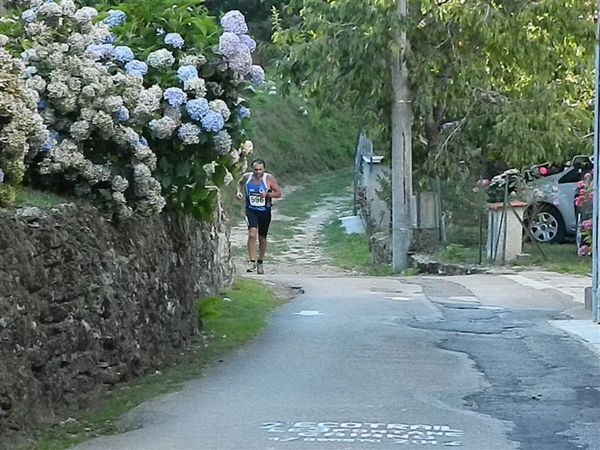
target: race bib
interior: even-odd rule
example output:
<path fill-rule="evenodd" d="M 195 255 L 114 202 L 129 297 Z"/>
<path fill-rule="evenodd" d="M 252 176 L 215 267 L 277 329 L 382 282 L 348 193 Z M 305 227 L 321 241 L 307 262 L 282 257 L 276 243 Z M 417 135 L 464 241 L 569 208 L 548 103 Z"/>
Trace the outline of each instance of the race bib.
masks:
<path fill-rule="evenodd" d="M 259 207 L 265 207 L 266 205 L 266 198 L 256 194 L 252 194 L 250 195 L 249 196 L 249 200 L 250 206 Z"/>

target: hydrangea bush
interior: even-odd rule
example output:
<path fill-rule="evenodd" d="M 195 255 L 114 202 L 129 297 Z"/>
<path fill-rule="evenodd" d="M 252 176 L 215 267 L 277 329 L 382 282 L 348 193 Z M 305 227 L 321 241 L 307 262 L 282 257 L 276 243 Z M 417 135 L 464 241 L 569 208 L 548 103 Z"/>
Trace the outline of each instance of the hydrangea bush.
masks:
<path fill-rule="evenodd" d="M 0 207 L 10 206 L 15 200 L 15 187 L 20 184 L 23 178 L 27 161 L 39 150 L 48 137 L 48 133 L 36 108 L 38 97 L 36 92 L 26 87 L 23 78 L 25 67 L 23 63 L 10 55 L 2 46 L 9 42 L 6 38 L 0 38 Z"/>
<path fill-rule="evenodd" d="M 221 20 L 222 33 L 203 7 L 183 4 L 174 6 L 166 0 L 151 2 L 136 0 L 116 5 L 78 7 L 70 0 L 29 0 L 22 2 L 17 25 L 11 27 L 13 51 L 21 53 L 27 75 L 26 85 L 40 96 L 37 106 L 50 135 L 33 161 L 32 169 L 48 186 L 92 197 L 109 205 L 123 218 L 133 213 L 152 214 L 161 211 L 167 200 L 176 209 L 203 219 L 210 217 L 216 194 L 214 188 L 230 181 L 243 165 L 253 145 L 244 138 L 244 122 L 250 114 L 241 96 L 251 92 L 250 86 L 264 83 L 264 71 L 252 63 L 251 54 L 256 44 L 248 35 L 244 17 L 237 11 L 228 12 Z"/>
<path fill-rule="evenodd" d="M 21 13 L 18 25 L 12 30 L 15 37 L 13 47 L 19 51 L 28 77 L 24 84 L 38 95 L 37 107 L 50 134 L 29 167 L 30 177 L 37 184 L 59 191 L 90 197 L 114 210 L 121 217 L 128 217 L 134 212 L 146 215 L 157 214 L 166 205 L 159 182 L 152 174 L 156 167 L 156 156 L 140 134 L 145 118 L 154 113 L 153 107 L 158 107 L 151 100 L 155 92 L 144 88 L 140 80 L 112 69 L 132 57 L 126 50 L 112 45 L 109 26 L 103 22 L 94 23 L 98 12 L 90 7 L 79 8 L 70 0 L 60 2 L 34 0 L 20 3 L 27 8 Z"/>
<path fill-rule="evenodd" d="M 150 6 L 145 0 L 135 0 L 119 4 L 110 3 L 104 6 L 107 15 L 104 21 L 118 8 L 126 14 L 126 20 L 110 28 L 115 37 L 114 44 L 123 47 L 120 53 L 130 56 L 125 48 L 132 49 L 135 55 L 121 66 L 125 73 L 139 78 L 147 90 L 160 85 L 162 93 L 154 99 L 159 108 L 149 118 L 143 133 L 158 157 L 157 178 L 161 181 L 164 194 L 174 207 L 198 218 L 210 217 L 216 194 L 214 187 L 229 183 L 244 166 L 246 155 L 252 151 L 252 142 L 246 142 L 244 124 L 250 113 L 242 97 L 252 94 L 253 87 L 264 84 L 264 71 L 252 63 L 252 55 L 256 44 L 249 35 L 244 16 L 238 11 L 230 11 L 220 19 L 221 29 L 208 15 L 207 10 L 191 1 L 174 4 L 159 0 Z M 144 36 L 144 40 L 130 39 L 135 35 Z"/>

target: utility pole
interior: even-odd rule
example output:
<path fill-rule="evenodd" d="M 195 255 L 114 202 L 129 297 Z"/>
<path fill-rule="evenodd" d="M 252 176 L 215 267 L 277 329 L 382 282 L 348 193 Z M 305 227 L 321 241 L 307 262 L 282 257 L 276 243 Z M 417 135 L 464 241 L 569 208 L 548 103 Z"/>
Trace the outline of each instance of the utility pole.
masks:
<path fill-rule="evenodd" d="M 593 151 L 594 159 L 593 182 L 593 220 L 592 233 L 593 237 L 592 250 L 592 314 L 594 322 L 600 322 L 599 280 L 600 274 L 600 236 L 598 236 L 600 221 L 599 201 L 600 173 L 600 113 L 599 109 L 600 89 L 600 19 L 597 19 L 596 28 L 595 63 L 595 106 L 594 129 L 594 147 Z M 597 0 L 597 12 L 600 12 L 600 0 Z"/>
<path fill-rule="evenodd" d="M 409 45 L 405 30 L 397 27 L 396 31 L 392 57 L 391 74 L 393 97 L 393 102 L 391 114 L 392 180 L 392 269 L 397 272 L 405 269 L 409 266 L 408 253 L 411 241 L 411 210 L 410 206 L 412 195 L 412 136 L 411 132 L 412 120 L 411 94 L 409 89 L 408 70 L 406 63 L 406 55 Z M 408 14 L 408 0 L 396 0 L 398 22 L 403 26 Z"/>

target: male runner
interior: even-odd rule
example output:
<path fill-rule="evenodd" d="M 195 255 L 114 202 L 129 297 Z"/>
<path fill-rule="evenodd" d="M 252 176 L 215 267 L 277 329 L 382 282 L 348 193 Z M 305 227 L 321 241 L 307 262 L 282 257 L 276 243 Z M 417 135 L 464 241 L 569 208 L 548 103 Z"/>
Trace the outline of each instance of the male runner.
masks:
<path fill-rule="evenodd" d="M 253 272 L 255 269 L 257 274 L 264 274 L 263 261 L 267 248 L 267 235 L 271 219 L 272 198 L 280 198 L 282 195 L 281 190 L 275 178 L 270 174 L 265 172 L 265 162 L 261 159 L 256 159 L 251 163 L 252 171 L 244 174 L 239 180 L 236 195 L 237 199 L 242 199 L 245 195 L 245 214 L 248 227 L 248 236 L 247 247 L 251 265 L 247 272 Z M 256 241 L 258 235 L 259 246 L 258 259 L 256 252 Z"/>

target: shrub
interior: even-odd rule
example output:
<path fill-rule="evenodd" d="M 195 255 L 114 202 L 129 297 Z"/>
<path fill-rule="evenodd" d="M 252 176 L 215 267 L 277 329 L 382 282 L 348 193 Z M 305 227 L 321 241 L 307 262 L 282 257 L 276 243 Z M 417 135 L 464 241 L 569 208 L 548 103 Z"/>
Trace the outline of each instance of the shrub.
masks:
<path fill-rule="evenodd" d="M 146 68 L 140 75 L 146 88 L 157 84 L 164 89 L 159 108 L 153 115 L 143 132 L 159 159 L 156 175 L 163 187 L 163 191 L 173 208 L 203 220 L 211 215 L 217 191 L 213 188 L 229 183 L 245 166 L 245 158 L 253 149 L 252 143 L 246 140 L 245 131 L 249 111 L 243 97 L 253 94 L 253 85 L 261 85 L 265 79 L 261 67 L 252 64 L 252 53 L 257 45 L 247 34 L 248 30 L 244 17 L 237 11 L 230 11 L 221 18 L 221 29 L 208 14 L 207 10 L 195 1 L 187 0 L 174 4 L 168 0 L 160 0 L 151 3 L 144 0 L 134 0 L 121 3 L 110 1 L 99 4 L 104 21 L 111 21 L 111 11 L 122 10 L 128 19 L 112 27 L 116 45 L 128 46 L 138 58 L 134 65 L 145 64 Z M 133 61 L 125 65 L 126 70 L 133 71 Z"/>
<path fill-rule="evenodd" d="M 36 110 L 37 93 L 27 88 L 23 80 L 24 64 L 10 55 L 4 48 L 0 47 L 0 207 L 8 207 L 15 201 L 15 187 L 21 183 L 27 162 L 32 154 L 35 154 L 47 138 L 48 134 L 41 117 Z M 0 44 L 4 45 L 8 42 L 6 38 L 2 38 Z"/>
<path fill-rule="evenodd" d="M 260 84 L 264 78 L 262 68 L 252 65 L 253 40 L 248 36 L 244 17 L 237 11 L 228 12 L 221 20 L 224 32 L 219 36 L 217 27 L 202 8 L 189 6 L 182 10 L 163 0 L 155 3 L 138 0 L 122 4 L 101 13 L 89 6 L 77 8 L 71 0 L 54 1 L 28 0 L 18 22 L 7 29 L 13 38 L 12 50 L 20 53 L 27 66 L 27 86 L 37 91 L 40 98 L 38 107 L 51 134 L 34 161 L 31 170 L 49 188 L 91 197 L 110 207 L 122 218 L 136 212 L 147 215 L 160 212 L 168 199 L 174 209 L 203 219 L 210 217 L 216 194 L 214 188 L 230 181 L 243 165 L 246 154 L 252 150 L 252 144 L 245 141 L 243 123 L 247 115 L 241 92 L 247 90 L 249 83 Z M 203 30 L 204 41 L 195 32 Z"/>

